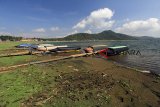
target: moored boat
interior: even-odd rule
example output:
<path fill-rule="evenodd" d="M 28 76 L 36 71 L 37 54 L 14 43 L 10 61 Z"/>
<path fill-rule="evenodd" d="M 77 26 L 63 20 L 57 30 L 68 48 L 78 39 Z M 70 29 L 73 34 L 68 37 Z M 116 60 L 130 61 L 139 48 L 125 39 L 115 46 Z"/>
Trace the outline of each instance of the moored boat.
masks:
<path fill-rule="evenodd" d="M 116 46 L 114 47 L 108 47 L 107 54 L 108 56 L 117 55 L 130 49 L 126 46 Z"/>
<path fill-rule="evenodd" d="M 82 48 L 80 47 L 58 47 L 55 49 L 49 50 L 52 52 L 62 51 L 66 51 L 79 50 Z"/>
<path fill-rule="evenodd" d="M 56 46 L 52 44 L 38 44 L 36 45 L 32 45 L 31 48 L 39 51 L 48 51 L 61 47 L 67 47 L 67 45 L 60 46 Z"/>
<path fill-rule="evenodd" d="M 107 56 L 111 56 L 118 55 L 123 52 L 127 51 L 129 48 L 126 46 L 117 46 L 113 47 L 109 47 L 99 51 L 99 54 L 104 57 L 107 58 L 109 57 Z"/>
<path fill-rule="evenodd" d="M 18 48 L 28 48 L 32 46 L 32 44 L 31 44 L 25 43 L 27 44 L 21 44 L 14 47 Z"/>

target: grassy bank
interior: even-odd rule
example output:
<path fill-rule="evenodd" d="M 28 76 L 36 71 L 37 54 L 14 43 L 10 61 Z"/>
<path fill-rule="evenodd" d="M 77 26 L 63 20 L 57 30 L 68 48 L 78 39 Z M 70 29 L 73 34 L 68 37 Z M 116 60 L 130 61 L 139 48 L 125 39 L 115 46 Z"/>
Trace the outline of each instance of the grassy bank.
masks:
<path fill-rule="evenodd" d="M 24 43 L 28 43 L 26 42 L 20 42 L 22 41 L 14 42 L 9 41 L 7 42 L 0 42 L 0 50 L 11 49 L 12 48 L 13 50 L 14 46 Z"/>
<path fill-rule="evenodd" d="M 0 96 L 1 98 L 0 102 L 1 106 L 16 107 L 19 105 L 25 107 L 39 106 L 50 107 L 73 107 L 77 106 L 81 107 L 96 106 L 94 107 L 101 106 L 99 107 L 114 106 L 123 106 L 121 107 L 128 106 L 134 107 L 141 106 L 151 106 L 158 107 L 160 99 L 160 81 L 159 77 L 154 76 L 147 74 L 145 74 L 124 68 L 116 65 L 111 62 L 107 61 L 103 59 L 95 58 L 83 58 L 73 59 L 44 64 L 36 65 L 17 69 L 14 71 L 0 74 L 0 80 L 1 78 L 0 84 L 2 88 L 0 90 Z"/>
<path fill-rule="evenodd" d="M 94 57 L 85 57 L 74 59 L 70 59 L 59 61 L 42 64 L 29 66 L 24 67 L 11 70 L 7 72 L 0 72 L 0 107 L 19 107 L 17 106 L 26 107 L 42 106 L 45 107 L 107 107 L 154 107 L 158 107 L 160 104 L 160 78 L 154 75 L 149 74 L 145 74 L 129 69 L 119 66 L 110 61 L 92 56 Z M 50 55 L 40 56 L 33 55 L 33 56 L 26 55 L 22 56 L 4 57 L 0 58 L 0 67 L 15 65 L 29 62 L 34 61 L 54 58 L 68 55 L 76 53 L 66 53 Z M 10 49 L 21 42 L 12 42 L 8 43 L 6 42 L 4 47 L 0 44 L 0 52 L 14 52 L 9 50 Z"/>
<path fill-rule="evenodd" d="M 20 64 L 27 63 L 29 62 L 41 60 L 53 58 L 54 56 L 55 55 L 51 56 L 49 56 L 45 55 L 47 56 L 37 55 L 31 55 L 33 56 L 29 55 L 24 55 L 22 56 L 16 56 L 4 57 L 0 57 L 0 67 L 4 67 Z M 0 55 L 4 54 L 8 54 L 22 52 L 28 52 L 28 50 L 18 49 L 15 48 L 15 46 L 23 43 L 29 43 L 27 42 L 0 42 Z M 34 42 L 28 42 L 31 43 L 36 43 Z"/>
<path fill-rule="evenodd" d="M 15 48 L 15 46 L 25 43 L 34 43 L 32 44 L 37 43 L 41 43 L 43 42 L 35 41 L 7 41 L 5 42 L 0 42 L 0 50 L 13 49 Z"/>

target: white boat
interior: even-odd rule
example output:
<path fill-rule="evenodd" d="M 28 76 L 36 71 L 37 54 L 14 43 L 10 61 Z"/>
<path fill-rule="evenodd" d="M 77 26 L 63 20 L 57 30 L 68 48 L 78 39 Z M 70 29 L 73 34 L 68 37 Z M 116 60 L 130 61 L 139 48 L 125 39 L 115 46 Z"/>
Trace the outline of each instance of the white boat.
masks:
<path fill-rule="evenodd" d="M 69 47 L 66 45 L 60 46 L 56 46 L 52 44 L 38 44 L 36 45 L 32 45 L 31 48 L 39 51 L 47 51 L 61 47 Z"/>

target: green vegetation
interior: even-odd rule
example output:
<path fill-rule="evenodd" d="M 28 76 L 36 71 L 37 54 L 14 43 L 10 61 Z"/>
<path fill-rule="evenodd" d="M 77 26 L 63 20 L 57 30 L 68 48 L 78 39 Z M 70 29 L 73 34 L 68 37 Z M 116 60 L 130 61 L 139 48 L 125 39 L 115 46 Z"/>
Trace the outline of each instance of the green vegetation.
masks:
<path fill-rule="evenodd" d="M 81 33 L 80 33 L 69 35 L 63 38 L 52 38 L 46 39 L 48 38 L 41 39 L 45 41 L 47 40 L 52 41 L 70 41 L 75 40 L 79 41 L 84 40 L 135 40 L 139 38 L 131 36 L 125 34 L 117 33 L 114 32 L 110 30 L 106 30 L 108 31 L 104 31 L 100 33 L 95 34 Z"/>
<path fill-rule="evenodd" d="M 94 34 L 83 33 L 80 33 L 69 35 L 63 38 L 30 38 L 34 40 L 35 40 L 35 39 L 39 41 L 70 41 L 75 40 L 79 41 L 84 40 L 146 40 L 150 39 L 148 40 L 152 39 L 151 40 L 155 38 L 146 36 L 140 37 L 135 37 L 128 35 L 114 32 L 110 30 L 107 30 L 100 33 Z M 6 36 L 0 36 L 0 40 L 4 41 L 8 40 L 13 41 L 18 41 L 22 39 L 22 37 Z"/>
<path fill-rule="evenodd" d="M 15 46 L 26 43 L 30 43 L 37 44 L 42 42 L 37 41 L 39 42 L 35 41 L 6 41 L 4 42 L 0 42 L 0 51 L 2 50 L 11 49 L 16 49 Z M 1 54 L 2 53 L 0 53 L 0 54 Z"/>
<path fill-rule="evenodd" d="M 86 107 L 90 106 L 95 107 L 121 107 L 128 106 L 132 107 L 141 106 L 151 106 L 158 107 L 159 103 L 160 95 L 160 78 L 150 74 L 144 74 L 139 72 L 115 65 L 114 63 L 99 58 L 90 57 L 69 59 L 53 62 L 34 65 L 19 68 L 11 70 L 7 72 L 0 72 L 0 107 L 36 107 L 34 106 L 43 107 Z M 52 56 L 22 56 L 6 57 L 0 58 L 0 67 L 8 66 L 13 65 L 20 64 L 32 61 L 48 59 L 61 56 L 70 55 L 67 53 L 64 53 Z M 22 42 L 3 42 L 2 45 L 7 44 L 6 47 L 1 46 L 1 50 L 12 48 L 16 44 L 18 44 Z M 12 52 L 11 50 L 6 52 Z"/>
<path fill-rule="evenodd" d="M 13 48 L 15 46 L 20 44 L 22 42 L 0 42 L 0 50 L 3 50 Z"/>
<path fill-rule="evenodd" d="M 66 37 L 64 37 L 64 40 L 134 40 L 137 38 L 130 36 L 124 34 L 116 33 L 110 30 L 107 31 L 104 31 L 100 33 L 96 34 L 93 34 L 81 33 L 70 35 Z"/>
<path fill-rule="evenodd" d="M 39 92 L 37 91 L 41 90 L 41 85 L 39 83 L 35 83 L 38 81 L 33 81 L 33 79 L 38 79 L 37 77 L 41 75 L 38 73 L 42 73 L 38 71 L 42 70 L 41 69 L 37 67 L 36 68 L 31 66 L 24 69 L 18 69 L 13 72 L 1 74 L 0 77 L 0 99 L 0 105 L 1 107 L 5 106 L 10 107 L 18 107 L 20 105 L 20 101 L 28 97 L 34 93 Z M 33 78 L 35 74 L 37 76 L 34 78 Z M 40 78 L 42 77 L 38 77 Z"/>
<path fill-rule="evenodd" d="M 22 42 L 22 41 L 7 41 L 7 42 L 0 42 L 0 50 L 5 50 L 5 49 L 14 49 L 16 45 L 22 44 L 22 43 L 26 43 L 26 42 Z M 28 42 L 27 43 L 28 43 Z"/>
<path fill-rule="evenodd" d="M 72 71 L 72 68 L 71 68 L 67 66 L 63 66 L 63 62 L 59 62 L 61 63 L 52 63 L 52 67 L 51 65 L 39 65 L 29 66 L 25 68 L 20 68 L 11 72 L 0 74 L 0 99 L 0 106 L 15 107 L 19 106 L 20 105 L 22 101 L 26 100 L 31 97 L 36 95 L 40 95 L 40 93 L 44 92 L 47 94 L 50 94 L 51 88 L 52 90 L 55 86 L 57 82 L 55 81 L 55 77 L 58 77 L 59 73 L 62 72 L 64 73 Z M 59 68 L 61 68 L 61 71 L 59 71 Z M 36 100 L 38 100 L 37 98 Z M 47 92 L 48 90 L 48 93 Z"/>
<path fill-rule="evenodd" d="M 19 106 L 24 107 L 32 107 L 36 106 L 45 107 L 86 107 L 90 106 L 97 107 L 103 107 L 122 106 L 120 107 L 129 106 L 158 106 L 159 97 L 160 91 L 159 92 L 160 83 L 160 79 L 154 76 L 145 75 L 139 72 L 138 72 L 114 65 L 113 63 L 107 62 L 102 59 L 92 58 L 80 58 L 76 59 L 71 59 L 49 63 L 36 65 L 28 66 L 24 68 L 19 68 L 13 71 L 0 74 L 0 91 L 0 106 L 9 107 L 15 107 Z M 98 66 L 92 66 L 96 64 Z M 104 66 L 107 64 L 109 66 Z"/>
<path fill-rule="evenodd" d="M 0 40 L 5 41 L 9 40 L 10 41 L 18 41 L 22 40 L 22 37 L 17 37 L 5 35 L 1 35 L 0 38 Z"/>
<path fill-rule="evenodd" d="M 26 55 L 24 56 L 20 56 L 10 57 L 6 57 L 0 58 L 0 67 L 9 66 L 17 64 L 20 64 L 32 61 L 33 60 L 37 57 L 33 56 L 30 56 Z"/>

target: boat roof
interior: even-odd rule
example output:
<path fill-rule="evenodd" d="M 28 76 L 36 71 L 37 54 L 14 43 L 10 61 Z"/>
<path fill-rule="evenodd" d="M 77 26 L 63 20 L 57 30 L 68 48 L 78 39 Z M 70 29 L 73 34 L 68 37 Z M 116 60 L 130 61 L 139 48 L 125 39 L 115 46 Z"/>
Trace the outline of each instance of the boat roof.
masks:
<path fill-rule="evenodd" d="M 128 47 L 126 46 L 117 46 L 113 47 L 108 47 L 112 49 L 123 48 Z"/>
<path fill-rule="evenodd" d="M 29 44 L 27 43 L 25 44 L 21 44 L 17 46 L 31 46 L 33 44 Z"/>
<path fill-rule="evenodd" d="M 55 46 L 52 44 L 37 44 L 40 46 Z"/>

